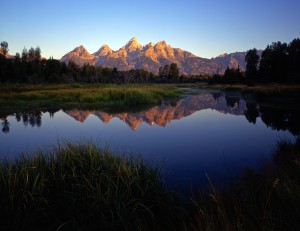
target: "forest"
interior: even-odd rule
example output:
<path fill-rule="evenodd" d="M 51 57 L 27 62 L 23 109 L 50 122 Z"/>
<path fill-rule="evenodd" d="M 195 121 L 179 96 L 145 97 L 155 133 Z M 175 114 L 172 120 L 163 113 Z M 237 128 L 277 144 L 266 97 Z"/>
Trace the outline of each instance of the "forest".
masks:
<path fill-rule="evenodd" d="M 250 49 L 245 56 L 246 68 L 244 72 L 237 68 L 227 68 L 224 75 L 215 75 L 208 81 L 211 83 L 227 83 L 231 84 L 240 83 L 252 84 L 257 83 L 276 83 L 280 84 L 282 83 L 287 84 L 300 83 L 300 39 L 298 38 L 291 41 L 288 45 L 287 43 L 275 42 L 267 46 L 263 51 L 261 57 L 259 56 L 256 48 Z"/>

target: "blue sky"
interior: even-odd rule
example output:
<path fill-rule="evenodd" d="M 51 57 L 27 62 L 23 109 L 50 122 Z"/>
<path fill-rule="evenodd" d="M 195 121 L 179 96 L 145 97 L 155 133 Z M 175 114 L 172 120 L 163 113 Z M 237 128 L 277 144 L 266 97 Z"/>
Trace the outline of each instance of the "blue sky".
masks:
<path fill-rule="evenodd" d="M 191 52 L 201 57 L 211 58 L 226 52 L 244 51 L 254 47 L 263 49 L 269 44 L 275 41 L 289 42 L 293 39 L 300 37 L 300 0 L 275 0 L 271 1 L 261 0 L 246 1 L 242 0 L 209 0 L 205 1 L 199 0 L 155 0 L 143 1 L 131 0 L 124 1 L 112 0 L 106 1 L 80 0 L 1 0 L 0 29 L 0 41 L 8 41 L 10 53 L 21 52 L 24 47 L 28 48 L 40 46 L 43 56 L 47 58 L 51 56 L 59 58 L 79 45 L 84 45 L 91 54 L 96 51 L 104 44 L 108 44 L 114 50 L 118 49 L 133 37 L 137 37 L 143 46 L 151 41 L 155 43 L 164 40 L 173 47 L 178 47 Z"/>

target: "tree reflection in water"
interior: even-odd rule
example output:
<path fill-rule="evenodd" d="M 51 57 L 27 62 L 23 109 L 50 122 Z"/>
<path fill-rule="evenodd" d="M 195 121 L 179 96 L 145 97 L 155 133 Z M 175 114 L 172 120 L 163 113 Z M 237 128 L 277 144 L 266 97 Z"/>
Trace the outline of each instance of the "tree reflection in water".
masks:
<path fill-rule="evenodd" d="M 10 130 L 10 124 L 6 118 L 1 124 L 2 126 L 2 132 L 4 133 L 8 133 Z"/>
<path fill-rule="evenodd" d="M 42 112 L 40 111 L 36 111 L 32 112 L 18 112 L 13 115 L 15 118 L 17 122 L 22 122 L 25 127 L 26 127 L 29 125 L 32 127 L 41 127 L 42 123 Z M 10 124 L 7 119 L 8 116 L 6 116 L 6 117 L 2 123 L 1 122 L 2 128 L 2 132 L 7 133 L 10 131 Z"/>
<path fill-rule="evenodd" d="M 299 135 L 300 129 L 300 110 L 290 109 L 284 106 L 277 105 L 277 108 L 264 105 L 266 104 L 260 105 L 260 103 L 253 100 L 244 99 L 240 93 L 232 92 L 227 92 L 215 91 L 213 92 L 203 92 L 197 95 L 192 95 L 178 101 L 153 107 L 145 111 L 133 113 L 122 112 L 120 113 L 107 113 L 107 112 L 88 110 L 90 111 L 80 110 L 64 110 L 64 112 L 78 121 L 83 122 L 91 114 L 95 115 L 105 124 L 115 117 L 126 123 L 132 130 L 137 130 L 140 123 L 146 123 L 150 125 L 156 124 L 156 125 L 164 127 L 174 120 L 179 120 L 201 110 L 210 109 L 218 111 L 225 114 L 244 115 L 248 122 L 254 124 L 257 122 L 257 118 L 261 117 L 261 119 L 269 128 L 276 130 L 288 130 L 294 135 Z M 13 115 L 17 122 L 22 122 L 24 126 L 39 127 L 42 125 L 42 117 L 43 115 L 41 111 L 31 111 L 29 112 L 18 112 Z M 10 130 L 10 124 L 7 118 L 9 116 L 5 116 L 2 120 L 2 132 L 7 134 Z M 59 110 L 49 109 L 48 111 L 50 118 L 54 118 L 54 114 Z"/>

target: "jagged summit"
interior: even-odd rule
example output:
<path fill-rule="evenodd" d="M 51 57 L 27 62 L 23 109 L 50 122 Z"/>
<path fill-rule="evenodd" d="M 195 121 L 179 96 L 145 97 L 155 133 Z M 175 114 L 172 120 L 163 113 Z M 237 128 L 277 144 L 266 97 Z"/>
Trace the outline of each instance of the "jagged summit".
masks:
<path fill-rule="evenodd" d="M 153 47 L 155 44 L 153 42 L 149 42 L 146 46 L 151 47 Z"/>
<path fill-rule="evenodd" d="M 144 46 L 143 47 L 143 51 L 145 51 L 150 48 L 153 47 L 154 47 L 155 44 L 151 42 L 150 42 Z"/>
<path fill-rule="evenodd" d="M 110 46 L 106 44 L 105 44 L 101 46 L 99 50 L 108 49 L 112 50 L 111 49 Z"/>
<path fill-rule="evenodd" d="M 128 52 L 132 52 L 138 50 L 142 50 L 142 45 L 140 45 L 137 38 L 135 37 L 133 38 L 126 43 L 125 48 Z"/>
<path fill-rule="evenodd" d="M 157 45 L 168 46 L 166 41 L 164 40 L 159 42 L 155 45 Z"/>
<path fill-rule="evenodd" d="M 108 46 L 110 45 L 104 44 L 97 52 L 93 53 L 93 55 L 98 56 L 108 55 L 109 54 L 113 52 L 113 50 Z"/>
<path fill-rule="evenodd" d="M 61 61 L 67 62 L 71 60 L 78 64 L 82 65 L 83 64 L 87 62 L 93 65 L 95 64 L 94 59 L 95 61 L 95 56 L 90 54 L 83 45 L 80 45 L 70 52 L 65 55 L 61 58 Z"/>
<path fill-rule="evenodd" d="M 219 56 L 216 57 L 221 57 L 222 58 L 228 55 L 227 53 L 222 53 L 224 54 L 220 54 Z"/>
<path fill-rule="evenodd" d="M 139 42 L 137 37 L 133 37 L 122 47 L 114 52 L 106 43 L 99 50 L 92 54 L 87 51 L 84 46 L 80 45 L 73 50 L 62 57 L 60 61 L 68 62 L 72 60 L 79 65 L 83 65 L 85 63 L 98 66 L 116 67 L 120 70 L 140 69 L 144 69 L 157 75 L 159 67 L 166 65 L 166 64 L 177 63 L 180 70 L 180 74 L 196 75 L 201 74 L 210 74 L 223 73 L 227 67 L 235 67 L 239 66 L 243 71 L 245 68 L 245 58 L 246 52 L 238 52 L 230 54 L 223 54 L 215 58 L 209 59 L 198 57 L 191 53 L 178 48 L 173 48 L 164 40 L 161 41 L 155 44 L 151 42 L 143 46 Z"/>
<path fill-rule="evenodd" d="M 128 41 L 126 45 L 134 43 L 132 44 L 139 44 L 138 39 L 137 37 L 134 37 Z"/>
<path fill-rule="evenodd" d="M 81 45 L 77 47 L 71 52 L 78 53 L 80 56 L 85 55 L 89 55 L 89 53 L 83 45 Z"/>

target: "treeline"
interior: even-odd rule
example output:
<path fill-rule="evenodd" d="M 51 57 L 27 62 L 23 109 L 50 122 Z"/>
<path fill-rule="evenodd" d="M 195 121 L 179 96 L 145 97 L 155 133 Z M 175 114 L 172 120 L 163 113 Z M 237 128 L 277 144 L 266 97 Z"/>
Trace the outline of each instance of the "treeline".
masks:
<path fill-rule="evenodd" d="M 257 49 L 252 49 L 248 51 L 245 57 L 246 67 L 245 72 L 241 72 L 239 68 L 227 68 L 223 76 L 219 75 L 215 75 L 208 81 L 211 83 L 245 83 L 249 84 L 254 83 L 268 83 L 272 82 L 281 83 L 286 83 L 290 84 L 295 83 L 300 83 L 300 39 L 298 38 L 287 44 L 288 43 L 275 42 L 267 46 L 265 50 L 263 50 L 261 57 L 258 54 Z"/>
<path fill-rule="evenodd" d="M 41 58 L 41 51 L 39 47 L 35 48 L 31 48 L 28 50 L 24 48 L 21 55 L 18 53 L 13 57 L 8 57 L 8 46 L 7 42 L 1 42 L 0 61 L 0 82 L 8 82 L 35 83 L 46 83 L 69 82 L 107 83 L 141 83 L 150 81 L 154 76 L 153 74 L 142 69 L 126 71 L 118 71 L 117 68 L 100 67 L 96 67 L 87 63 L 82 66 L 77 65 L 75 62 L 71 61 L 67 63 L 51 58 L 49 59 Z"/>
<path fill-rule="evenodd" d="M 300 40 L 298 37 L 288 44 L 279 42 L 273 43 L 266 48 L 262 53 L 260 59 L 257 58 L 257 53 L 256 49 L 249 50 L 246 56 L 247 67 L 246 72 L 246 76 L 249 81 L 258 82 L 270 82 L 287 83 L 291 83 L 300 82 Z"/>
<path fill-rule="evenodd" d="M 73 82 L 100 83 L 114 83 L 118 84 L 127 83 L 146 83 L 153 82 L 158 83 L 181 82 L 196 82 L 208 78 L 208 76 L 189 76 L 179 75 L 179 69 L 176 62 L 159 68 L 158 76 L 152 73 L 143 69 L 139 69 L 126 71 L 120 71 L 116 68 L 112 68 L 99 66 L 94 66 L 87 63 L 82 66 L 77 65 L 74 61 L 70 61 L 67 63 L 51 58 L 47 59 L 41 57 L 41 49 L 38 47 L 28 49 L 24 48 L 21 54 L 17 53 L 13 58 L 8 55 L 8 46 L 7 42 L 2 42 L 0 50 L 0 82 L 14 83 L 18 82 L 23 83 L 29 83 L 33 84 L 38 83 L 57 83 L 62 82 L 66 83 Z"/>
<path fill-rule="evenodd" d="M 240 83 L 246 83 L 245 73 L 242 71 L 241 71 L 239 67 L 237 68 L 230 68 L 228 66 L 224 73 L 224 75 L 217 74 L 213 76 L 214 77 L 208 79 L 208 81 L 210 84 L 217 83 L 231 84 Z"/>
<path fill-rule="evenodd" d="M 18 122 L 22 121 L 24 126 L 26 127 L 29 125 L 31 125 L 31 127 L 41 127 L 42 123 L 42 112 L 40 111 L 36 111 L 32 112 L 22 112 L 24 113 L 18 112 L 13 115 L 15 118 L 17 122 Z M 10 123 L 9 123 L 7 118 L 5 118 L 1 124 L 3 133 L 8 133 L 10 130 Z M 54 113 L 49 112 L 52 116 L 53 118 Z"/>
<path fill-rule="evenodd" d="M 153 78 L 155 79 L 152 79 L 153 82 L 158 83 L 188 83 L 207 82 L 211 77 L 212 76 L 208 74 L 200 75 L 187 75 L 179 74 L 179 68 L 177 64 L 173 63 L 169 65 L 167 64 L 165 65 L 160 67 L 158 71 L 158 75 Z"/>

